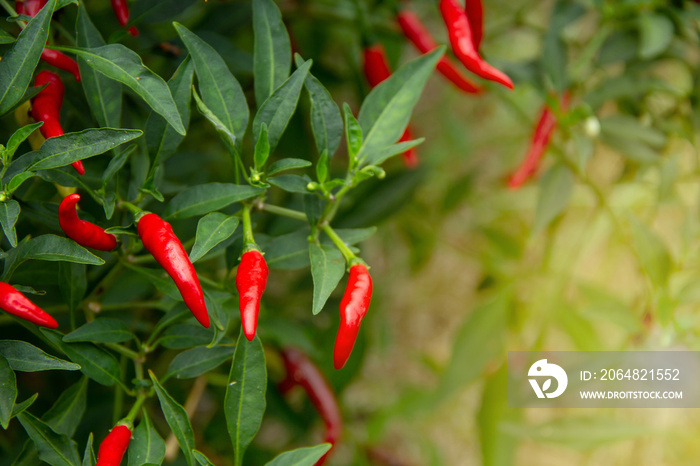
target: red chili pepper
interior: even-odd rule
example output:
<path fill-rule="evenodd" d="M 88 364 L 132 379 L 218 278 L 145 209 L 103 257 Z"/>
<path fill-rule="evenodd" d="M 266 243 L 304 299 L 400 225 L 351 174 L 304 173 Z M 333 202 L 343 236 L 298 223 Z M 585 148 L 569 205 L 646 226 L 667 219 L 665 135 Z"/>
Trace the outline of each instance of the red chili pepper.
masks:
<path fill-rule="evenodd" d="M 138 220 L 137 230 L 145 248 L 167 272 L 174 281 L 182 296 L 185 303 L 195 317 L 205 328 L 209 328 L 210 324 L 209 316 L 207 311 L 203 293 L 196 271 L 181 243 L 174 233 L 170 224 L 155 214 L 149 212 Z"/>
<path fill-rule="evenodd" d="M 486 79 L 497 82 L 511 89 L 513 88 L 513 83 L 509 77 L 486 62 L 481 57 L 478 53 L 474 43 L 470 24 L 465 12 L 462 8 L 457 0 L 440 0 L 440 9 L 447 28 L 452 49 L 456 56 L 468 70 Z"/>
<path fill-rule="evenodd" d="M 484 10 L 482 0 L 465 0 L 465 10 L 467 18 L 469 22 L 472 33 L 472 37 L 475 49 L 479 50 L 483 37 L 483 24 Z"/>
<path fill-rule="evenodd" d="M 382 44 L 375 44 L 364 49 L 364 54 L 363 67 L 366 78 L 371 87 L 375 87 L 391 75 L 387 58 Z M 419 163 L 417 152 L 414 148 L 407 151 L 402 154 L 406 167 L 412 169 L 417 167 Z M 408 141 L 413 139 L 409 128 L 407 127 L 398 142 Z"/>
<path fill-rule="evenodd" d="M 268 275 L 268 268 L 262 254 L 257 249 L 251 249 L 243 254 L 236 275 L 236 285 L 239 295 L 239 306 L 244 334 L 248 340 L 253 340 L 256 330 L 259 312 L 261 298 L 266 287 Z"/>
<path fill-rule="evenodd" d="M 96 466 L 119 466 L 130 442 L 132 433 L 128 426 L 121 424 L 114 427 L 105 438 L 100 445 L 98 452 Z"/>
<path fill-rule="evenodd" d="M 55 67 L 72 73 L 78 82 L 81 80 L 78 65 L 74 60 L 61 52 L 55 50 L 43 49 L 41 56 L 42 60 Z M 32 17 L 36 16 L 41 9 L 47 2 L 47 0 L 23 0 L 25 1 L 16 0 L 16 10 L 18 14 L 23 14 Z"/>
<path fill-rule="evenodd" d="M 77 214 L 76 206 L 81 198 L 79 194 L 71 194 L 63 199 L 59 206 L 59 223 L 61 228 L 66 234 L 70 238 L 80 245 L 104 251 L 109 251 L 117 248 L 117 240 L 115 235 L 108 233 L 102 228 L 92 223 L 80 219 Z"/>
<path fill-rule="evenodd" d="M 280 391 L 284 394 L 295 385 L 299 385 L 304 389 L 312 404 L 323 420 L 326 428 L 325 441 L 333 446 L 315 465 L 319 466 L 325 463 L 342 434 L 343 426 L 343 421 L 335 394 L 319 368 L 300 350 L 293 348 L 285 348 L 281 353 L 287 373 L 286 377 L 280 385 Z"/>
<path fill-rule="evenodd" d="M 537 124 L 527 153 L 520 165 L 510 177 L 507 185 L 512 189 L 516 189 L 521 186 L 536 173 L 540 165 L 541 160 L 545 153 L 552 134 L 556 126 L 557 122 L 556 116 L 546 104 L 542 110 Z M 561 105 L 563 109 L 568 108 L 570 98 L 570 94 L 567 90 L 563 96 Z"/>
<path fill-rule="evenodd" d="M 404 34 L 414 45 L 421 53 L 427 53 L 436 48 L 438 44 L 418 16 L 413 12 L 409 10 L 401 10 L 397 16 L 398 22 Z M 470 81 L 456 66 L 452 61 L 443 56 L 438 62 L 437 69 L 444 77 L 450 81 L 458 88 L 467 93 L 479 94 L 482 90 L 478 85 Z"/>
<path fill-rule="evenodd" d="M 128 23 L 130 14 L 128 4 L 126 0 L 111 0 L 111 4 L 116 17 L 121 26 L 124 27 Z M 137 28 L 133 26 L 128 29 L 129 34 L 135 37 L 139 35 Z"/>
<path fill-rule="evenodd" d="M 361 322 L 366 314 L 370 304 L 372 292 L 372 281 L 366 266 L 362 264 L 356 264 L 351 267 L 348 283 L 343 297 L 340 304 L 340 325 L 336 339 L 334 351 L 334 367 L 339 370 L 345 365 L 353 349 L 359 330 Z"/>
<path fill-rule="evenodd" d="M 55 319 L 33 303 L 19 291 L 12 286 L 4 282 L 0 282 L 0 309 L 10 314 L 38 325 L 56 329 L 58 325 Z"/>
<path fill-rule="evenodd" d="M 46 139 L 63 135 L 64 132 L 60 124 L 60 109 L 62 105 L 64 94 L 64 86 L 59 76 L 53 72 L 43 70 L 36 75 L 35 82 L 35 87 L 40 87 L 47 83 L 47 86 L 36 95 L 32 100 L 32 115 L 33 119 L 44 123 L 39 130 Z M 84 167 L 81 161 L 76 161 L 71 164 L 81 176 L 85 173 Z"/>

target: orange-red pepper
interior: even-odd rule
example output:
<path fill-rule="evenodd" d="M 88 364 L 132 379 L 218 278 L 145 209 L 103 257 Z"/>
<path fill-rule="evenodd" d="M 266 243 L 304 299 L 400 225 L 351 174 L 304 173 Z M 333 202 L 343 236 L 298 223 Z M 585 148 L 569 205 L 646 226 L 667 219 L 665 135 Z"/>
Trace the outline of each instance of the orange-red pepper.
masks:
<path fill-rule="evenodd" d="M 348 283 L 343 297 L 340 304 L 340 324 L 334 347 L 334 367 L 339 370 L 345 365 L 352 351 L 363 319 L 370 305 L 372 292 L 372 281 L 366 266 L 362 264 L 356 264 L 351 267 Z"/>

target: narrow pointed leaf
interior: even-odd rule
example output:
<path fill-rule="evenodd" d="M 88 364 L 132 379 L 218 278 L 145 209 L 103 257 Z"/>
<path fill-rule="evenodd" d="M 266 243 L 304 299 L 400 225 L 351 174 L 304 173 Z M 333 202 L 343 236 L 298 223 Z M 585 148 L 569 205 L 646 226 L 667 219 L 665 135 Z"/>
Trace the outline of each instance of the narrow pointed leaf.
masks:
<path fill-rule="evenodd" d="M 92 341 L 100 343 L 118 343 L 131 340 L 134 336 L 124 322 L 117 319 L 104 317 L 99 318 L 80 327 L 63 337 L 63 342 L 87 342 Z"/>
<path fill-rule="evenodd" d="M 15 227 L 20 211 L 20 207 L 17 201 L 10 199 L 0 204 L 0 225 L 11 246 L 16 248 L 17 244 L 17 239 Z"/>
<path fill-rule="evenodd" d="M 12 413 L 14 404 L 17 396 L 17 387 L 15 374 L 7 360 L 2 356 L 0 354 L 0 426 L 5 430 L 7 429 Z"/>
<path fill-rule="evenodd" d="M 20 340 L 0 340 L 0 354 L 7 359 L 14 371 L 29 372 L 34 372 L 48 370 L 80 370 L 80 365 L 60 359 L 47 353 L 31 344 Z"/>
<path fill-rule="evenodd" d="M 64 434 L 72 438 L 79 425 L 86 408 L 88 379 L 84 377 L 79 381 L 63 391 L 58 399 L 50 409 L 42 416 L 42 420 L 56 432 L 60 434 Z"/>
<path fill-rule="evenodd" d="M 82 461 L 81 466 L 95 466 L 96 462 L 96 459 L 93 447 L 93 435 L 94 434 L 90 433 L 87 441 Z"/>
<path fill-rule="evenodd" d="M 289 75 L 291 64 L 291 43 L 279 9 L 273 0 L 256 0 L 253 5 L 254 52 L 253 61 L 255 80 L 254 84 L 256 101 L 259 107 L 286 80 Z"/>
<path fill-rule="evenodd" d="M 264 190 L 260 188 L 244 185 L 239 185 L 223 183 L 208 183 L 206 184 L 194 186 L 183 191 L 176 195 L 168 204 L 163 214 L 164 218 L 169 219 L 178 219 L 191 217 L 206 214 L 221 209 L 234 203 L 254 197 L 264 192 Z"/>
<path fill-rule="evenodd" d="M 160 403 L 161 408 L 168 424 L 185 456 L 188 466 L 194 466 L 194 459 L 192 451 L 195 447 L 194 433 L 185 409 L 171 397 L 169 393 L 164 389 L 155 377 L 153 373 L 149 371 L 150 376 Z"/>
<path fill-rule="evenodd" d="M 311 265 L 311 271 L 314 285 L 312 314 L 317 314 L 321 311 L 330 295 L 337 286 L 339 282 L 345 274 L 345 260 L 340 252 L 337 248 L 317 243 L 309 243 L 309 253 Z"/>
<path fill-rule="evenodd" d="M 152 424 L 145 410 L 144 409 L 141 421 L 134 431 L 133 436 L 128 449 L 128 466 L 141 466 L 145 464 L 161 464 L 165 456 L 165 452 L 166 448 L 165 443 Z"/>
<path fill-rule="evenodd" d="M 222 364 L 232 356 L 235 348 L 227 346 L 217 346 L 210 348 L 203 346 L 190 349 L 179 354 L 173 359 L 168 369 L 166 377 L 174 377 L 180 379 L 193 378 L 212 370 Z"/>
<path fill-rule="evenodd" d="M 318 460 L 329 451 L 332 445 L 328 443 L 324 443 L 322 444 L 311 447 L 300 448 L 282 453 L 266 464 L 265 466 L 314 466 Z"/>
<path fill-rule="evenodd" d="M 239 223 L 238 218 L 217 212 L 213 212 L 206 215 L 199 220 L 196 233 L 195 242 L 189 256 L 192 263 L 205 256 L 210 250 L 231 236 L 235 231 Z"/>
<path fill-rule="evenodd" d="M 24 412 L 18 415 L 18 419 L 31 439 L 38 449 L 40 459 L 52 466 L 76 466 L 80 461 L 77 450 L 77 444 L 65 435 L 56 433 L 45 423 L 31 414 Z"/>

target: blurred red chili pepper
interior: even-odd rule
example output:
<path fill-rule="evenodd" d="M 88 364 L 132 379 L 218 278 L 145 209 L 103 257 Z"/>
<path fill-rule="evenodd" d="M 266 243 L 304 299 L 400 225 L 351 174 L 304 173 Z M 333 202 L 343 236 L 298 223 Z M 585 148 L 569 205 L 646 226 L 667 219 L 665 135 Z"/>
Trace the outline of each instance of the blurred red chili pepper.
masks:
<path fill-rule="evenodd" d="M 386 55 L 383 46 L 378 43 L 364 49 L 363 60 L 363 67 L 365 76 L 371 87 L 375 87 L 383 81 L 390 77 L 391 73 Z M 419 163 L 417 152 L 414 148 L 407 151 L 402 154 L 405 166 L 412 169 L 417 167 Z M 408 126 L 398 142 L 402 142 L 412 140 L 412 136 Z"/>
<path fill-rule="evenodd" d="M 183 298 L 185 303 L 199 323 L 208 329 L 210 325 L 210 321 L 199 279 L 191 262 L 180 241 L 174 233 L 170 224 L 152 212 L 142 216 L 138 221 L 137 230 L 145 248 L 167 272 L 174 281 Z"/>
<path fill-rule="evenodd" d="M 55 319 L 33 303 L 23 294 L 12 286 L 4 282 L 0 282 L 0 309 L 10 314 L 38 325 L 50 328 L 57 328 L 58 324 Z"/>
<path fill-rule="evenodd" d="M 115 16 L 122 27 L 126 26 L 129 20 L 130 14 L 128 5 L 127 0 L 111 0 L 111 3 Z M 139 35 L 139 33 L 135 26 L 133 26 L 128 29 L 129 34 L 135 37 Z"/>
<path fill-rule="evenodd" d="M 478 52 L 483 38 L 483 20 L 484 12 L 482 0 L 465 0 L 465 11 L 471 30 L 474 47 Z"/>
<path fill-rule="evenodd" d="M 467 18 L 466 13 L 457 0 L 440 0 L 440 10 L 447 28 L 452 49 L 456 56 L 464 65 L 469 70 L 485 79 L 491 80 L 499 83 L 511 89 L 513 88 L 513 83 L 509 77 L 483 60 L 476 50 L 469 21 Z"/>
<path fill-rule="evenodd" d="M 285 348 L 281 353 L 287 373 L 286 377 L 280 384 L 280 391 L 284 394 L 294 386 L 299 385 L 304 389 L 312 404 L 321 417 L 325 425 L 326 432 L 324 441 L 334 446 L 315 464 L 319 466 L 325 463 L 342 434 L 343 422 L 337 400 L 333 391 L 320 369 L 300 350 L 293 348 Z"/>
<path fill-rule="evenodd" d="M 117 248 L 117 240 L 115 235 L 105 232 L 105 230 L 97 225 L 80 219 L 77 214 L 76 206 L 80 199 L 80 194 L 71 194 L 63 199 L 59 206 L 59 224 L 68 237 L 72 239 L 77 243 L 83 246 L 104 251 L 109 251 Z"/>
<path fill-rule="evenodd" d="M 553 132 L 556 126 L 557 122 L 556 116 L 546 104 L 543 107 L 528 150 L 524 158 L 519 166 L 513 174 L 509 177 L 508 186 L 512 189 L 516 189 L 521 186 L 536 173 L 540 165 L 541 160 L 545 153 Z M 562 110 L 567 110 L 570 99 L 570 92 L 566 91 L 563 96 L 561 103 Z"/>
<path fill-rule="evenodd" d="M 243 254 L 236 275 L 236 285 L 239 295 L 239 306 L 244 334 L 248 340 L 253 340 L 256 330 L 260 306 L 260 301 L 266 286 L 269 271 L 263 256 L 257 249 L 251 249 Z"/>
<path fill-rule="evenodd" d="M 348 283 L 343 297 L 340 304 L 340 325 L 336 339 L 334 351 L 334 367 L 339 370 L 345 365 L 353 349 L 360 328 L 361 322 L 366 314 L 370 304 L 372 292 L 372 281 L 366 266 L 362 264 L 356 264 L 351 267 Z"/>
<path fill-rule="evenodd" d="M 48 49 L 43 49 L 41 56 L 42 60 L 55 67 L 72 73 L 77 81 L 80 81 L 80 73 L 77 63 L 71 58 L 59 51 Z M 41 10 L 48 0 L 16 0 L 16 10 L 18 14 L 22 14 L 33 17 Z"/>
<path fill-rule="evenodd" d="M 43 136 L 47 139 L 65 134 L 60 123 L 60 110 L 62 105 L 64 94 L 64 86 L 59 76 L 53 72 L 43 70 L 36 75 L 35 80 L 35 87 L 46 85 L 32 100 L 32 118 L 36 121 L 44 122 L 40 129 Z M 79 160 L 71 164 L 80 175 L 84 175 L 85 171 L 82 161 Z"/>
<path fill-rule="evenodd" d="M 113 428 L 101 443 L 98 452 L 96 466 L 119 466 L 131 440 L 131 430 L 127 425 L 119 424 Z"/>
<path fill-rule="evenodd" d="M 397 20 L 404 34 L 414 45 L 421 53 L 427 53 L 436 48 L 438 44 L 418 16 L 413 11 L 403 9 L 397 15 Z M 479 94 L 482 90 L 478 85 L 472 82 L 457 68 L 455 63 L 443 56 L 438 62 L 437 69 L 443 76 L 454 84 L 459 89 L 467 93 Z"/>

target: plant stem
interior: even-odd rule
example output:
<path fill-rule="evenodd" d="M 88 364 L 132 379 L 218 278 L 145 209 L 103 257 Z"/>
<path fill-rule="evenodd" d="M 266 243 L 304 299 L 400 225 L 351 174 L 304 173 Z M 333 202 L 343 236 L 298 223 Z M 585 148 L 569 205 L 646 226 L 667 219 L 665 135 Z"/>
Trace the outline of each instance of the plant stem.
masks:
<path fill-rule="evenodd" d="M 253 204 L 247 203 L 244 206 L 242 213 L 243 235 L 244 253 L 248 246 L 255 245 L 255 242 L 252 230 L 252 225 L 251 216 L 250 212 Z"/>
<path fill-rule="evenodd" d="M 302 212 L 278 206 L 267 204 L 261 202 L 257 204 L 257 208 L 260 210 L 281 216 L 298 220 L 303 221 L 307 221 L 307 216 Z"/>
<path fill-rule="evenodd" d="M 333 242 L 345 259 L 347 264 L 349 265 L 358 260 L 355 255 L 338 235 L 331 227 L 329 224 L 324 222 L 321 226 L 321 228 L 328 236 Z"/>
<path fill-rule="evenodd" d="M 135 216 L 143 212 L 143 209 L 142 209 L 131 203 L 127 201 L 119 201 L 118 204 L 119 207 L 123 207 L 130 211 L 134 216 Z"/>
<path fill-rule="evenodd" d="M 133 360 L 140 359 L 140 355 L 133 350 L 129 349 L 122 345 L 114 343 L 106 343 L 105 346 Z"/>
<path fill-rule="evenodd" d="M 141 391 L 138 395 L 136 400 L 134 404 L 127 415 L 124 419 L 129 421 L 132 425 L 135 419 L 136 415 L 149 395 L 145 391 Z"/>

